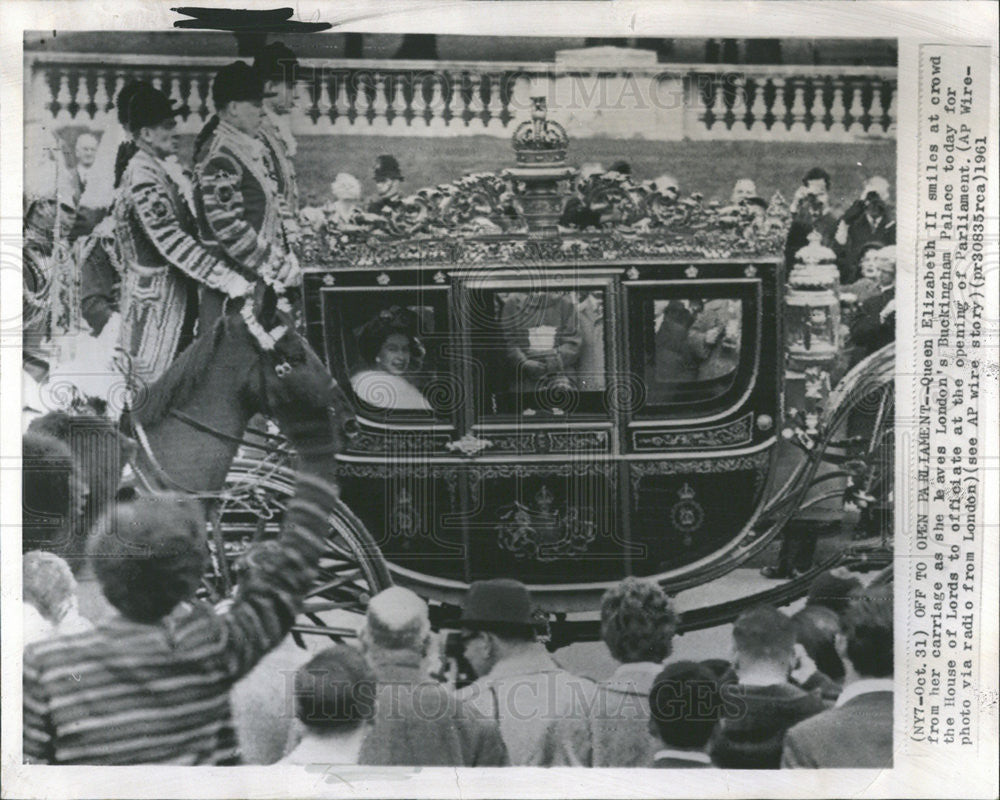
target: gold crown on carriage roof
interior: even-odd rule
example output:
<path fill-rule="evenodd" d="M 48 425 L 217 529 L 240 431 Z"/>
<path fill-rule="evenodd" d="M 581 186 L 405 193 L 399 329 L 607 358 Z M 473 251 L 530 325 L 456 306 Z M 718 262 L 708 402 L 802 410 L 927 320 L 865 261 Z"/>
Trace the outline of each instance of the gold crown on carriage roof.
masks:
<path fill-rule="evenodd" d="M 516 128 L 512 138 L 517 163 L 527 165 L 556 165 L 565 162 L 569 139 L 567 132 L 559 123 L 547 119 L 546 100 L 544 96 L 531 97 L 532 103 L 531 119 L 523 122 Z"/>

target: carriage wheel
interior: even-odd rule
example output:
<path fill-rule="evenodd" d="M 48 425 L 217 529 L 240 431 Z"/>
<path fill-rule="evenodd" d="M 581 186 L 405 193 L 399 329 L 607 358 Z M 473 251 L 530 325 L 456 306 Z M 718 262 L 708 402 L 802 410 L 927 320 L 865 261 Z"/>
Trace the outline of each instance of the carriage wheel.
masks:
<path fill-rule="evenodd" d="M 338 503 L 332 514 L 324 551 L 320 556 L 318 577 L 307 594 L 301 619 L 293 626 L 292 633 L 298 643 L 304 647 L 303 634 L 325 635 L 337 641 L 355 636 L 370 597 L 393 584 L 388 567 L 377 545 L 359 519 L 342 503 Z M 240 558 L 255 543 L 277 538 L 287 502 L 293 495 L 295 476 L 287 458 L 261 458 L 240 455 L 234 461 L 217 507 L 220 535 L 211 537 L 212 568 L 205 582 L 206 596 L 215 601 L 224 600 L 233 589 L 227 581 L 227 572 L 238 579 Z M 218 557 L 220 539 L 225 557 Z"/>
<path fill-rule="evenodd" d="M 784 486 L 766 506 L 761 515 L 768 539 L 780 532 L 795 515 L 805 508 L 838 497 L 861 506 L 863 514 L 880 516 L 891 509 L 894 472 L 894 346 L 889 345 L 858 364 L 843 378 L 831 394 L 815 437 L 804 436 L 801 429 L 786 429 L 786 433 L 801 444 L 806 455 Z M 806 498 L 811 490 L 825 483 L 844 478 L 848 478 L 848 489 L 838 488 L 817 494 L 806 503 Z M 833 465 L 834 469 L 817 476 L 820 465 Z M 883 545 L 888 542 L 883 530 Z"/>

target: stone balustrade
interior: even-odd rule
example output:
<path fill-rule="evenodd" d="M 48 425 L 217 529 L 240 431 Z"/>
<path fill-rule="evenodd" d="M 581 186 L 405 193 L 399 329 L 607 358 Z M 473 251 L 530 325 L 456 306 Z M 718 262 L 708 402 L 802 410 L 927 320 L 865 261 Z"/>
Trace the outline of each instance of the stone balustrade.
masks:
<path fill-rule="evenodd" d="M 896 69 L 892 68 L 788 66 L 737 67 L 648 64 L 513 62 L 435 62 L 390 60 L 314 59 L 301 62 L 315 69 L 311 78 L 301 82 L 301 101 L 292 116 L 292 130 L 298 135 L 352 134 L 439 137 L 477 135 L 507 137 L 530 113 L 532 95 L 546 95 L 550 116 L 564 124 L 573 138 L 622 137 L 661 140 L 767 140 L 837 142 L 895 138 Z M 179 119 L 181 133 L 195 133 L 212 113 L 211 82 L 214 72 L 230 58 L 60 53 L 26 53 L 26 75 L 31 84 L 25 99 L 26 119 L 56 127 L 79 126 L 102 129 L 114 116 L 113 99 L 127 80 L 137 78 L 149 80 L 185 109 Z"/>

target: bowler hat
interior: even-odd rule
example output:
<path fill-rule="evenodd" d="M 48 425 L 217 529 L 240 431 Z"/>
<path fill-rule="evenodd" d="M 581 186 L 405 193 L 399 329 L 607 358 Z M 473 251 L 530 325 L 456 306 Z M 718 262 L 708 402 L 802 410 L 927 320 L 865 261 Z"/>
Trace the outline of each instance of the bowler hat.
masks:
<path fill-rule="evenodd" d="M 273 93 L 265 93 L 262 80 L 258 72 L 242 61 L 236 61 L 220 69 L 216 75 L 212 85 L 212 97 L 216 110 L 222 109 L 228 102 L 253 101 L 259 101 L 266 96 L 273 96 Z"/>
<path fill-rule="evenodd" d="M 299 63 L 293 51 L 281 42 L 274 42 L 265 46 L 254 59 L 253 68 L 264 82 L 269 80 L 293 83 L 297 77 L 301 77 Z"/>
<path fill-rule="evenodd" d="M 464 602 L 461 620 L 462 626 L 469 629 L 486 630 L 531 636 L 534 631 L 534 622 L 532 614 L 532 601 L 526 586 L 519 581 L 508 579 L 494 579 L 472 583 Z"/>
<path fill-rule="evenodd" d="M 134 90 L 128 103 L 127 119 L 130 130 L 135 133 L 146 127 L 154 127 L 173 117 L 181 111 L 181 107 L 174 107 L 168 97 L 162 92 L 149 85 L 141 85 Z"/>
<path fill-rule="evenodd" d="M 374 173 L 374 178 L 376 182 L 387 179 L 404 180 L 398 162 L 395 157 L 388 155 L 381 155 L 377 157 L 377 161 Z"/>

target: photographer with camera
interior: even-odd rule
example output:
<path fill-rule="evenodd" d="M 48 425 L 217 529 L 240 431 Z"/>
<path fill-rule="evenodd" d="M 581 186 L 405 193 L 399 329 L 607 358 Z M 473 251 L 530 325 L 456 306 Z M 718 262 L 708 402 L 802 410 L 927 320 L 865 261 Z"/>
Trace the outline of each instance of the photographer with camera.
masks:
<path fill-rule="evenodd" d="M 808 235 L 815 230 L 819 231 L 823 237 L 822 244 L 833 249 L 838 220 L 829 211 L 829 201 L 830 175 L 821 167 L 814 167 L 805 175 L 790 204 L 790 208 L 793 218 L 785 244 L 785 261 L 786 271 L 790 271 L 794 265 L 796 253 L 808 244 Z"/>
<path fill-rule="evenodd" d="M 859 197 L 844 214 L 838 225 L 835 240 L 838 246 L 840 278 L 842 284 L 854 283 L 860 276 L 860 259 L 867 243 L 876 242 L 884 246 L 896 244 L 896 236 L 894 212 L 889 206 L 889 182 L 881 176 L 875 176 L 866 181 Z"/>

